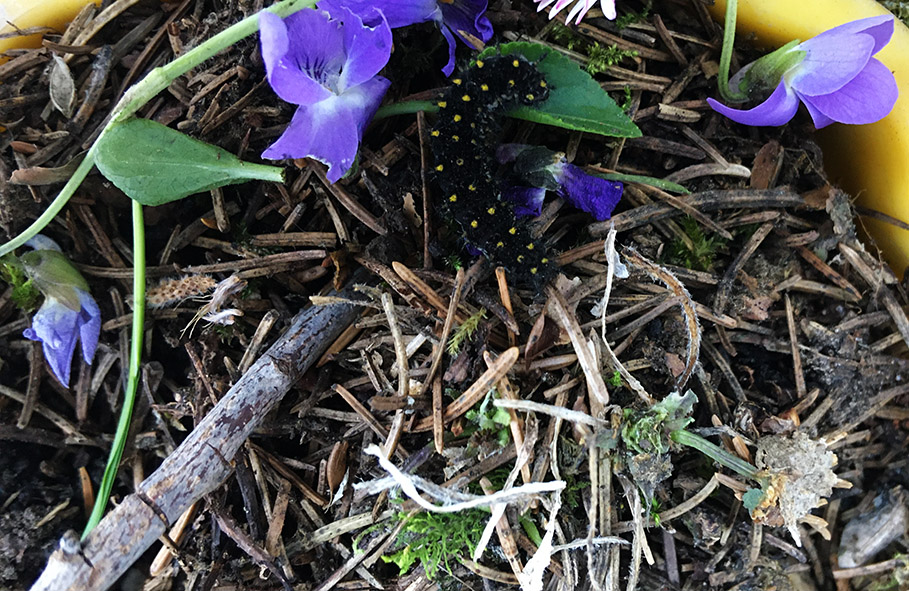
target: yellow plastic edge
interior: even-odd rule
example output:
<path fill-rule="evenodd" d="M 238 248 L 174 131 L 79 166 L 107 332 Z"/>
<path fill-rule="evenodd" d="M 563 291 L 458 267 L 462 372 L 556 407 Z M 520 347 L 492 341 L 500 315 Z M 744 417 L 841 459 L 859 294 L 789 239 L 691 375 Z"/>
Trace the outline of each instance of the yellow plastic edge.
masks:
<path fill-rule="evenodd" d="M 824 152 L 825 169 L 833 182 L 856 197 L 860 204 L 909 223 L 909 29 L 896 19 L 894 35 L 890 43 L 876 56 L 893 72 L 901 93 L 892 112 L 882 120 L 874 124 L 857 126 L 834 124 L 819 131 L 819 141 Z M 737 33 L 742 40 L 751 35 L 757 47 L 776 47 L 794 39 L 806 40 L 826 30 L 846 22 L 887 13 L 875 0 L 739 0 Z M 882 250 L 884 257 L 898 275 L 902 276 L 909 263 L 909 231 L 873 219 L 863 218 L 863 224 Z M 727 0 L 718 0 L 711 10 L 714 17 L 722 22 Z"/>
<path fill-rule="evenodd" d="M 0 23 L 4 23 L 0 30 L 0 34 L 5 34 L 20 30 L 38 26 L 51 27 L 62 32 L 83 7 L 91 2 L 100 4 L 100 0 L 0 0 Z M 40 35 L 25 36 L 0 39 L 0 54 L 10 49 L 37 47 L 40 43 Z M 14 27 L 6 23 L 14 23 Z"/>

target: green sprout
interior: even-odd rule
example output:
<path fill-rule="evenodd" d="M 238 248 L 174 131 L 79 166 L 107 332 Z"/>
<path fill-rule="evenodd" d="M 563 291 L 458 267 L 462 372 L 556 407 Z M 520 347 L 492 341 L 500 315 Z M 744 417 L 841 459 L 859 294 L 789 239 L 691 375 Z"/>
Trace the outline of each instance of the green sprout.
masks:
<path fill-rule="evenodd" d="M 486 309 L 482 308 L 470 317 L 455 330 L 454 334 L 450 337 L 447 349 L 448 354 L 453 357 L 458 355 L 465 341 L 469 339 L 477 329 L 480 323 L 486 316 Z"/>
<path fill-rule="evenodd" d="M 623 382 L 620 371 L 614 371 L 608 380 L 608 385 L 614 388 L 620 388 L 623 384 Z"/>
<path fill-rule="evenodd" d="M 447 266 L 456 271 L 463 267 L 463 263 L 460 257 L 456 254 L 452 254 L 444 258 Z"/>
<path fill-rule="evenodd" d="M 718 250 L 726 244 L 726 240 L 719 236 L 707 237 L 696 221 L 691 216 L 687 216 L 681 220 L 681 226 L 690 240 L 691 245 L 680 239 L 674 240 L 669 247 L 668 259 L 674 263 L 689 269 L 708 271 L 713 265 Z"/>
<path fill-rule="evenodd" d="M 469 509 L 455 513 L 442 513 L 422 512 L 409 517 L 404 513 L 399 513 L 397 518 L 408 520 L 396 539 L 405 546 L 391 555 L 385 555 L 381 557 L 384 562 L 397 564 L 400 574 L 406 574 L 415 562 L 419 561 L 426 573 L 427 578 L 434 579 L 441 564 L 450 573 L 449 560 L 464 555 L 469 556 L 475 550 L 488 518 L 489 514 L 481 509 Z"/>
<path fill-rule="evenodd" d="M 477 425 L 479 431 L 485 431 L 494 432 L 500 445 L 505 446 L 510 440 L 510 415 L 507 409 L 493 405 L 492 401 L 496 398 L 495 394 L 495 390 L 491 390 L 480 404 L 478 409 L 471 409 L 466 413 L 465 418 Z"/>
<path fill-rule="evenodd" d="M 650 506 L 650 511 L 649 511 L 651 520 L 653 521 L 656 527 L 660 527 L 661 518 L 660 517 L 660 511 L 661 507 L 658 499 L 654 497 L 651 499 Z"/>

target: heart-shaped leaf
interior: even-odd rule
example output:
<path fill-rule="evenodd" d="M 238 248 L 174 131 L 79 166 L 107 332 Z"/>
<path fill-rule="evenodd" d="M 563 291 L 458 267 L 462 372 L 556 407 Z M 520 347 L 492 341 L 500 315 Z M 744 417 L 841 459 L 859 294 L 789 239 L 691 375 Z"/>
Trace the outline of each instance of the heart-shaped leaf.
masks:
<path fill-rule="evenodd" d="M 641 137 L 641 131 L 615 102 L 590 75 L 566 57 L 542 45 L 525 42 L 512 42 L 488 48 L 480 54 L 480 58 L 498 54 L 506 55 L 519 54 L 532 61 L 545 76 L 550 92 L 548 99 L 532 108 L 522 106 L 508 114 L 517 118 L 579 131 L 614 137 Z"/>
<path fill-rule="evenodd" d="M 243 162 L 224 149 L 194 139 L 154 121 L 143 119 L 131 119 L 107 129 L 96 144 L 95 163 L 104 176 L 131 198 L 144 205 L 157 205 L 181 199 L 189 195 L 225 185 L 256 179 L 283 183 L 284 175 L 282 168 Z"/>

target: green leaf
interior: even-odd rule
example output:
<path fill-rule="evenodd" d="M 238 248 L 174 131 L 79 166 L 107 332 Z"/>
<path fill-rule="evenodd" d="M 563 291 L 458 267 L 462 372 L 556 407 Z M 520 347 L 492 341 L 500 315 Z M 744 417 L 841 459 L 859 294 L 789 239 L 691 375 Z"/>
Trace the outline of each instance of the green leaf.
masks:
<path fill-rule="evenodd" d="M 642 135 L 639 129 L 625 113 L 591 76 L 566 57 L 542 45 L 525 42 L 512 42 L 489 48 L 480 54 L 480 59 L 497 53 L 506 55 L 519 54 L 536 64 L 537 68 L 545 75 L 550 91 L 549 98 L 533 108 L 521 107 L 509 113 L 513 117 L 539 123 L 612 137 L 638 137 Z"/>
<path fill-rule="evenodd" d="M 244 162 L 223 149 L 194 139 L 151 120 L 131 119 L 109 129 L 96 143 L 95 163 L 104 176 L 131 198 L 144 205 L 159 205 L 214 188 L 256 179 L 283 183 L 284 176 L 281 168 Z"/>

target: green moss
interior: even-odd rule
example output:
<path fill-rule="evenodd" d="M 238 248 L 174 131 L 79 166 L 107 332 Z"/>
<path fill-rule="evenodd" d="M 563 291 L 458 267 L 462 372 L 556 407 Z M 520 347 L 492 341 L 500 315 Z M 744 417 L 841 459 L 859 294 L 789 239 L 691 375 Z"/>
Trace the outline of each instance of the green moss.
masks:
<path fill-rule="evenodd" d="M 29 313 L 36 309 L 41 296 L 40 292 L 34 285 L 31 279 L 28 278 L 21 263 L 14 256 L 10 255 L 3 258 L 0 264 L 0 279 L 10 285 L 12 289 L 11 299 L 16 306 L 24 312 Z"/>
<path fill-rule="evenodd" d="M 690 240 L 691 245 L 680 239 L 675 240 L 670 244 L 667 255 L 667 260 L 672 263 L 687 268 L 703 271 L 707 271 L 712 267 L 718 250 L 725 245 L 726 240 L 719 236 L 712 236 L 708 238 L 695 220 L 690 217 L 686 217 L 681 220 L 681 226 Z"/>
<path fill-rule="evenodd" d="M 632 24 L 646 20 L 649 17 L 652 6 L 652 1 L 648 1 L 639 13 L 632 12 L 618 17 L 615 21 L 616 26 L 620 29 L 626 28 Z"/>
<path fill-rule="evenodd" d="M 456 513 L 434 513 L 426 512 L 418 513 L 408 518 L 406 514 L 399 514 L 398 518 L 408 520 L 398 536 L 398 542 L 405 546 L 391 555 L 381 556 L 384 562 L 397 564 L 401 574 L 408 572 L 415 562 L 419 562 L 423 567 L 428 578 L 433 580 L 442 564 L 446 570 L 450 571 L 449 561 L 463 555 L 469 556 L 474 551 L 488 519 L 488 513 L 478 509 L 472 509 Z"/>
<path fill-rule="evenodd" d="M 587 47 L 587 52 L 589 60 L 586 66 L 586 71 L 592 75 L 604 72 L 610 67 L 616 65 L 626 58 L 633 58 L 638 56 L 638 51 L 620 49 L 617 45 L 603 46 L 596 42 L 594 42 Z"/>
<path fill-rule="evenodd" d="M 458 355 L 465 341 L 470 338 L 477 329 L 480 323 L 485 317 L 486 312 L 485 308 L 482 308 L 469 318 L 455 330 L 448 343 L 447 352 L 453 357 Z"/>

